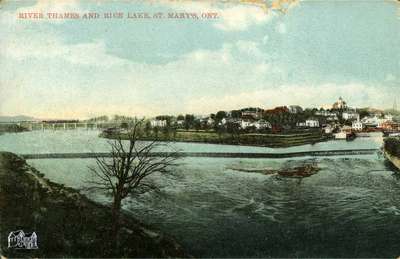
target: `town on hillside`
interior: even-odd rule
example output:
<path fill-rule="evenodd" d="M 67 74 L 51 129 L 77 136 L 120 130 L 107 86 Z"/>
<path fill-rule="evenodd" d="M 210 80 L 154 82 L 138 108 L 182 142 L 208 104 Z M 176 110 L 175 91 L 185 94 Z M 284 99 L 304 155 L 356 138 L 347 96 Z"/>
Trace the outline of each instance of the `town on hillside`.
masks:
<path fill-rule="evenodd" d="M 155 139 L 173 141 L 228 144 L 261 145 L 275 147 L 298 145 L 323 141 L 330 139 L 340 139 L 351 140 L 358 136 L 369 136 L 371 132 L 382 132 L 387 136 L 393 136 L 400 135 L 399 114 L 395 108 L 386 111 L 370 108 L 358 108 L 350 107 L 344 99 L 340 97 L 327 108 L 303 108 L 298 105 L 279 106 L 272 109 L 265 109 L 258 107 L 251 107 L 227 111 L 220 111 L 206 115 L 183 114 L 175 116 L 171 115 L 161 115 L 146 119 L 143 121 L 144 139 Z M 62 129 L 76 129 L 81 128 L 102 130 L 102 137 L 112 138 L 124 135 L 129 129 L 135 119 L 134 117 L 115 115 L 113 117 L 101 116 L 85 120 L 39 120 L 9 125 L 15 131 L 19 130 Z M 279 139 L 280 135 L 287 137 Z M 292 137 L 289 142 L 288 136 Z"/>
<path fill-rule="evenodd" d="M 303 108 L 298 105 L 281 106 L 270 109 L 265 109 L 258 107 L 250 107 L 237 110 L 221 111 L 207 115 L 198 116 L 191 114 L 174 116 L 168 115 L 162 115 L 146 120 L 145 125 L 145 134 L 149 139 L 154 138 L 176 141 L 203 142 L 229 144 L 239 144 L 262 145 L 274 147 L 297 145 L 322 141 L 329 139 L 340 139 L 351 140 L 358 136 L 368 136 L 370 132 L 382 132 L 386 135 L 393 135 L 400 131 L 400 125 L 396 118 L 397 113 L 395 109 L 387 111 L 370 108 L 358 108 L 350 107 L 344 99 L 341 97 L 328 108 Z M 129 129 L 129 121 L 133 118 L 121 116 L 115 116 L 110 120 L 106 115 L 89 120 L 97 123 L 118 122 L 118 126 L 105 128 L 102 135 L 106 137 L 121 135 Z M 292 138 L 292 142 L 288 144 L 288 138 L 283 141 L 278 140 L 279 136 L 293 136 L 298 139 Z"/>
<path fill-rule="evenodd" d="M 160 115 L 153 118 L 148 121 L 148 127 L 154 129 L 172 128 L 184 130 L 207 131 L 236 131 L 244 133 L 281 133 L 298 132 L 304 130 L 323 130 L 326 134 L 337 133 L 335 138 L 341 138 L 344 133 L 357 132 L 355 133 L 381 131 L 388 133 L 392 133 L 400 130 L 400 123 L 398 123 L 392 113 L 375 109 L 363 108 L 351 108 L 341 96 L 329 109 L 319 108 L 308 108 L 304 109 L 299 105 L 281 106 L 270 109 L 264 109 L 256 107 L 243 108 L 239 110 L 221 111 L 204 116 L 197 116 L 190 114 L 174 116 L 166 115 Z M 96 120 L 105 122 L 108 118 L 104 116 Z"/>

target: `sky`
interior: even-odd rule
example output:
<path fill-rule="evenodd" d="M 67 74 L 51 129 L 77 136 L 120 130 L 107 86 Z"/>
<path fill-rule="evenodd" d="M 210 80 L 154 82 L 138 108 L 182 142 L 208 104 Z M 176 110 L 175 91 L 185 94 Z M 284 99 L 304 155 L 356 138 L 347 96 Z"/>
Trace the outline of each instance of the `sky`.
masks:
<path fill-rule="evenodd" d="M 150 0 L 98 1 L 93 0 L 29 1 L 3 0 L 0 5 L 0 115 L 27 115 L 39 118 L 85 118 L 102 115 L 152 116 L 162 114 L 206 114 L 220 110 L 227 110 L 249 107 L 271 108 L 282 105 L 300 105 L 304 107 L 328 107 L 341 96 L 350 106 L 359 107 L 392 108 L 395 99 L 400 106 L 400 3 L 387 0 L 354 0 L 348 1 L 330 0 L 324 1 L 310 0 L 300 1 L 293 5 L 285 12 L 274 10 L 267 11 L 255 5 L 223 2 Z M 90 12 L 124 12 L 125 19 L 19 19 L 17 14 L 26 12 L 58 13 L 75 12 L 81 15 Z M 127 19 L 126 14 L 139 12 L 166 14 L 172 12 L 218 13 L 217 19 Z"/>

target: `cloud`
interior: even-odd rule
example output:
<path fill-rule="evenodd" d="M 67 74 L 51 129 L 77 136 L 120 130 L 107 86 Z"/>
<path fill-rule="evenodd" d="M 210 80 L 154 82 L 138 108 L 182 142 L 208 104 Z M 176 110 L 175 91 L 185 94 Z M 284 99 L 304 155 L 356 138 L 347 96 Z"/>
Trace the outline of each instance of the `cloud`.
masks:
<path fill-rule="evenodd" d="M 399 89 L 367 85 L 362 83 L 305 85 L 301 83 L 289 85 L 287 66 L 275 58 L 271 58 L 275 53 L 264 53 L 267 36 L 258 41 L 242 40 L 221 43 L 220 47 L 216 49 L 201 48 L 187 52 L 166 63 L 143 63 L 118 57 L 112 54 L 102 37 L 89 42 L 73 44 L 66 40 L 71 34 L 64 33 L 53 25 L 43 25 L 21 29 L 16 25 L 8 25 L 2 15 L 0 42 L 0 102 L 0 112 L 12 114 L 24 113 L 42 117 L 85 117 L 89 114 L 110 114 L 119 113 L 129 115 L 148 115 L 192 112 L 197 113 L 205 113 L 223 109 L 235 109 L 247 106 L 273 107 L 277 105 L 298 104 L 308 107 L 330 104 L 339 96 L 343 96 L 351 105 L 385 107 Z M 268 22 L 265 18 L 257 18 L 247 11 L 258 7 L 238 6 L 215 7 L 210 4 L 210 8 L 216 8 L 222 12 L 245 9 L 245 15 L 237 17 L 230 15 L 226 19 L 237 19 L 230 21 L 222 18 L 210 26 L 221 26 L 217 29 L 228 31 L 238 31 Z M 305 68 L 294 71 L 307 78 L 312 73 L 307 73 Z M 199 10 L 206 10 L 203 4 L 198 4 Z M 394 80 L 389 74 L 386 79 Z"/>
<path fill-rule="evenodd" d="M 20 34 L 9 37 L 0 54 L 4 59 L 0 63 L 5 65 L 0 73 L 0 84 L 10 87 L 1 99 L 3 113 L 28 113 L 42 117 L 54 116 L 59 111 L 61 116 L 85 117 L 96 112 L 118 113 L 144 115 L 160 113 L 181 113 L 183 100 L 211 92 L 218 94 L 229 92 L 238 92 L 248 87 L 259 86 L 263 77 L 273 74 L 275 70 L 268 62 L 268 58 L 260 49 L 259 43 L 251 41 L 238 41 L 234 43 L 227 43 L 217 50 L 198 49 L 185 54 L 166 64 L 153 64 L 139 63 L 114 56 L 107 52 L 107 47 L 101 39 L 90 43 L 66 44 L 60 35 L 42 34 Z M 30 70 L 20 71 L 25 66 Z M 24 100 L 23 107 L 17 104 Z M 5 71 L 12 71 L 13 76 Z M 40 102 L 41 98 L 47 102 Z"/>
<path fill-rule="evenodd" d="M 290 104 L 298 104 L 305 107 L 320 106 L 333 103 L 338 96 L 343 96 L 352 106 L 363 106 L 368 103 L 372 106 L 383 107 L 387 105 L 386 101 L 391 99 L 390 92 L 363 84 L 353 84 L 289 85 L 277 83 L 273 78 L 285 76 L 285 68 L 272 63 L 269 57 L 261 49 L 262 44 L 258 42 L 241 40 L 231 43 L 226 43 L 218 50 L 198 49 L 185 54 L 167 64 L 145 64 L 119 58 L 107 52 L 107 47 L 101 39 L 90 43 L 67 44 L 62 41 L 62 37 L 44 34 L 35 36 L 20 34 L 7 39 L 13 44 L 5 44 L 1 54 L 6 56 L 5 71 L 14 71 L 14 76 L 7 75 L 0 81 L 2 85 L 8 85 L 8 89 L 1 89 L 7 99 L 1 100 L 1 110 L 8 113 L 24 113 L 42 117 L 85 117 L 89 114 L 106 114 L 149 115 L 191 112 L 197 114 L 214 112 L 218 110 L 227 110 L 250 106 L 271 107 Z M 32 62 L 30 71 L 15 72 L 19 63 Z M 24 106 L 18 105 L 24 99 Z M 41 103 L 40 99 L 48 100 Z M 14 62 L 15 68 L 11 67 Z"/>
<path fill-rule="evenodd" d="M 215 27 L 221 30 L 228 31 L 242 31 L 247 29 L 252 26 L 261 25 L 266 23 L 271 20 L 274 15 L 274 12 L 265 12 L 262 8 L 255 6 L 240 5 L 237 5 L 219 10 L 220 14 L 220 19 L 216 22 Z"/>
<path fill-rule="evenodd" d="M 51 12 L 60 13 L 76 11 L 80 8 L 78 0 L 69 0 L 57 1 L 41 0 L 37 0 L 37 1 L 34 5 L 27 7 L 20 8 L 15 12 L 44 12 L 42 13 Z"/>
<path fill-rule="evenodd" d="M 79 65 L 102 66 L 109 67 L 115 65 L 121 65 L 125 63 L 125 60 L 107 54 L 104 42 L 99 40 L 90 43 L 68 44 L 63 43 L 59 35 L 49 35 L 45 33 L 43 34 L 30 34 L 8 35 L 7 44 L 3 44 L 3 49 L 1 50 L 1 54 L 6 57 L 20 61 L 26 59 L 34 58 L 39 60 L 48 61 L 51 59 L 55 59 L 64 60 L 73 64 Z"/>
<path fill-rule="evenodd" d="M 287 28 L 285 24 L 283 23 L 279 23 L 276 28 L 277 32 L 279 32 L 281 34 L 286 34 L 287 32 Z"/>
<path fill-rule="evenodd" d="M 389 73 L 388 73 L 385 78 L 385 81 L 387 81 L 391 82 L 396 80 L 396 78 L 393 74 Z"/>
<path fill-rule="evenodd" d="M 306 85 L 266 85 L 264 90 L 250 90 L 235 94 L 228 94 L 216 96 L 214 95 L 205 96 L 187 101 L 185 105 L 186 110 L 195 113 L 214 112 L 220 110 L 230 110 L 245 107 L 251 107 L 272 108 L 278 106 L 297 104 L 306 107 L 330 107 L 340 95 L 346 100 L 350 106 L 357 107 L 364 107 L 366 102 L 373 107 L 388 107 L 386 100 L 391 100 L 391 93 L 375 87 L 357 83 L 353 84 L 346 84 L 340 85 L 336 84 Z"/>
<path fill-rule="evenodd" d="M 265 35 L 262 40 L 262 42 L 265 46 L 267 44 L 269 40 L 269 36 L 267 35 Z"/>
<path fill-rule="evenodd" d="M 271 20 L 276 14 L 263 8 L 258 5 L 246 3 L 230 3 L 226 1 L 179 1 L 164 1 L 166 0 L 160 2 L 165 6 L 172 8 L 178 11 L 199 12 L 211 12 L 218 13 L 218 19 L 214 22 L 214 27 L 227 32 L 238 31 L 243 31 L 251 27 L 265 24 Z"/>

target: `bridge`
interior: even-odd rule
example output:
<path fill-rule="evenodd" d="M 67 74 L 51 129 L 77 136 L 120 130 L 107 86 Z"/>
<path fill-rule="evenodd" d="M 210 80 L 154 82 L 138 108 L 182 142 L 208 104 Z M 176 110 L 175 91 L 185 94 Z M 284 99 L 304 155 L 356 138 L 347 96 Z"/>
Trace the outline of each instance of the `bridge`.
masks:
<path fill-rule="evenodd" d="M 205 152 L 179 152 L 175 153 L 165 152 L 153 152 L 148 155 L 156 157 L 174 156 L 179 157 L 199 157 L 222 158 L 283 158 L 306 157 L 316 157 L 339 156 L 371 155 L 379 153 L 379 149 L 353 149 L 351 150 L 338 150 L 316 151 L 293 152 L 287 153 L 243 153 Z M 113 156 L 109 153 L 105 152 L 92 153 L 86 152 L 88 153 L 56 153 L 34 154 L 18 154 L 25 159 L 92 159 L 98 157 L 102 157 L 109 158 Z"/>
<path fill-rule="evenodd" d="M 29 131 L 36 130 L 67 130 L 80 129 L 93 130 L 109 128 L 114 127 L 119 127 L 121 123 L 117 122 L 88 122 L 80 121 L 74 122 L 52 121 L 24 121 L 20 122 L 0 122 L 0 125 L 17 125 L 25 128 L 31 130 Z"/>

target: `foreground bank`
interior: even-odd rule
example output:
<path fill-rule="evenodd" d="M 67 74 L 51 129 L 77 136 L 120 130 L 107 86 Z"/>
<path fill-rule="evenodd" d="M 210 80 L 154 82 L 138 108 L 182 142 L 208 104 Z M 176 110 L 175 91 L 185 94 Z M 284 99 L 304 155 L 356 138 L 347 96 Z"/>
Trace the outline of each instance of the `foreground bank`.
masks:
<path fill-rule="evenodd" d="M 389 161 L 399 170 L 400 170 L 400 139 L 395 137 L 389 137 L 384 140 L 383 150 L 385 158 Z"/>
<path fill-rule="evenodd" d="M 9 257 L 187 257 L 181 246 L 171 238 L 159 232 L 148 227 L 127 215 L 123 215 L 119 249 L 115 248 L 114 241 L 109 239 L 110 212 L 109 208 L 89 200 L 77 191 L 52 182 L 44 178 L 38 171 L 31 167 L 21 158 L 11 153 L 2 152 L 0 156 L 0 251 L 2 255 Z M 29 232 L 35 231 L 38 236 L 38 250 L 16 250 L 7 248 L 7 239 L 9 232 L 18 230 Z"/>

